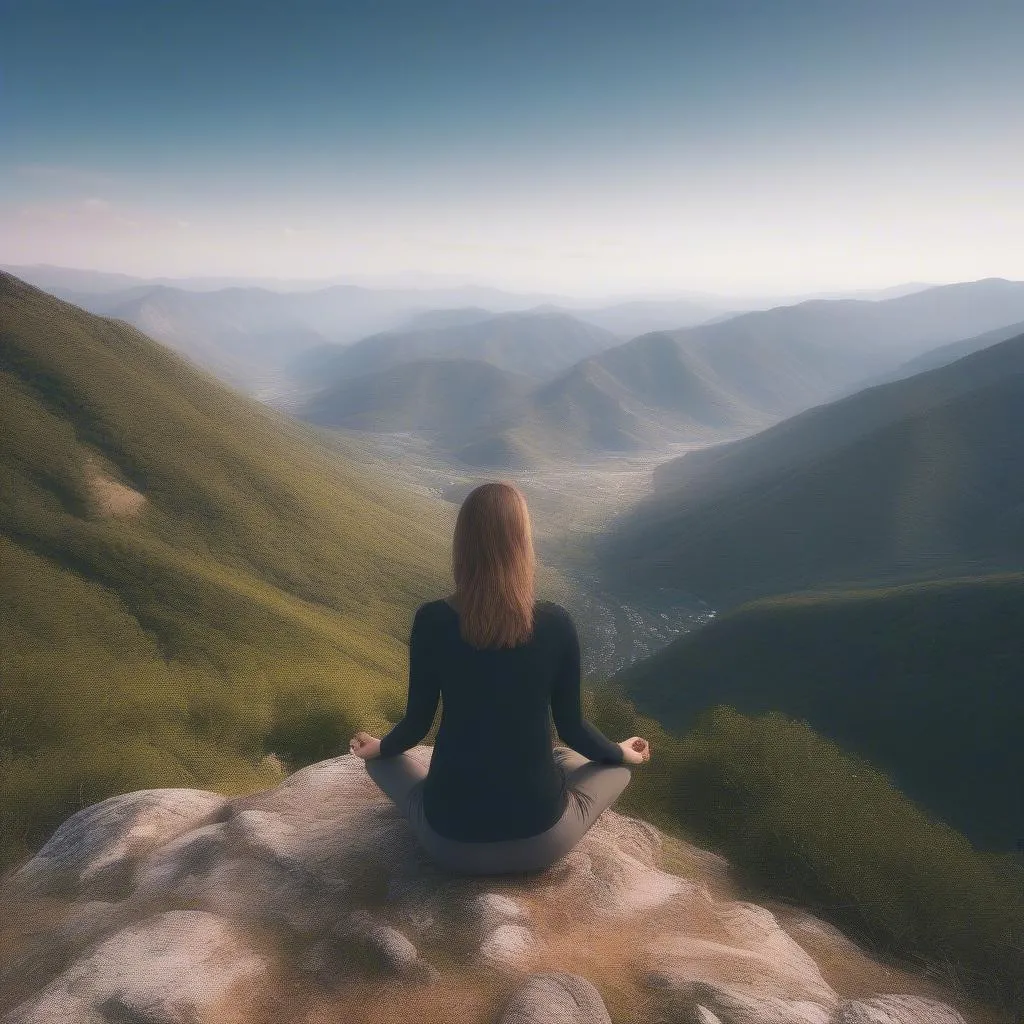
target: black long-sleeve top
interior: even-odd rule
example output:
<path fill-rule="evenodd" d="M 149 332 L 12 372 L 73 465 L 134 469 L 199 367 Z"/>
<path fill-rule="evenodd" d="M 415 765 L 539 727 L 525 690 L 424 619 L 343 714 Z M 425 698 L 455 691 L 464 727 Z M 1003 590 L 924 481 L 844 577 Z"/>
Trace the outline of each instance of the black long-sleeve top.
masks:
<path fill-rule="evenodd" d="M 579 639 L 573 620 L 564 607 L 548 601 L 536 602 L 534 634 L 528 642 L 512 649 L 476 649 L 462 639 L 456 610 L 445 599 L 424 603 L 416 612 L 410 636 L 408 701 L 405 715 L 381 740 L 379 757 L 392 757 L 418 744 L 430 730 L 440 697 L 443 711 L 422 796 L 426 820 L 439 835 L 462 841 L 493 841 L 534 836 L 556 824 L 567 806 L 568 794 L 553 754 L 548 715 L 550 705 L 559 738 L 593 762 L 624 763 L 623 749 L 582 718 Z"/>

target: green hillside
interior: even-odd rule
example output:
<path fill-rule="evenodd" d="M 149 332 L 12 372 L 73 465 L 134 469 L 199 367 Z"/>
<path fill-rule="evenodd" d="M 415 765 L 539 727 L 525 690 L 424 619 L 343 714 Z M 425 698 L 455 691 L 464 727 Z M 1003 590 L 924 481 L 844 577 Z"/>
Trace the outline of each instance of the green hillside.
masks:
<path fill-rule="evenodd" d="M 667 729 L 685 731 L 708 708 L 724 704 L 747 714 L 777 711 L 802 721 L 885 772 L 899 789 L 987 849 L 1015 849 L 1024 839 L 1024 808 L 1019 781 L 1024 777 L 1024 749 L 1019 740 L 1024 717 L 1024 573 L 879 589 L 785 596 L 753 602 L 728 613 L 618 674 L 614 681 L 642 712 L 660 720 Z"/>
<path fill-rule="evenodd" d="M 648 767 L 636 769 L 616 808 L 727 856 L 752 900 L 759 901 L 766 892 L 833 922 L 883 960 L 937 976 L 994 1006 L 993 1020 L 1018 1022 L 1024 1019 L 1024 856 L 977 852 L 963 836 L 900 792 L 877 767 L 825 738 L 790 715 L 774 712 L 753 716 L 718 706 L 688 723 L 685 736 L 666 732 L 656 720 L 641 714 L 612 686 L 598 688 L 586 713 L 606 734 L 648 737 L 653 752 Z"/>
<path fill-rule="evenodd" d="M 0 278 L 0 672 L 4 684 L 0 737 L 0 834 L 4 860 L 17 856 L 72 810 L 116 792 L 151 786 L 250 787 L 267 782 L 266 751 L 297 762 L 341 750 L 351 727 L 386 728 L 403 687 L 412 610 L 447 586 L 448 524 L 436 506 L 372 481 L 318 441 L 316 434 L 234 393 L 123 322 L 96 317 L 4 274 Z"/>

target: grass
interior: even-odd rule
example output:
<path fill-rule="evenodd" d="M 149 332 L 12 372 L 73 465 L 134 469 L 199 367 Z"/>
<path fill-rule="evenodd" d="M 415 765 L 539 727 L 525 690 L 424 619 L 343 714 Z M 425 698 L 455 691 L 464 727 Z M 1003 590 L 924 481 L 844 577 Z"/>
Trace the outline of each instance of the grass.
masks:
<path fill-rule="evenodd" d="M 683 735 L 670 733 L 654 720 L 639 714 L 612 681 L 587 696 L 587 711 L 596 726 L 615 735 L 643 735 L 652 745 L 652 762 L 638 767 L 615 809 L 653 822 L 670 835 L 696 842 L 728 858 L 751 899 L 769 896 L 798 904 L 841 928 L 851 938 L 902 969 L 930 974 L 1014 1020 L 1024 1019 L 1024 981 L 1019 968 L 1024 949 L 1024 862 L 1018 857 L 979 852 L 964 836 L 900 792 L 879 768 L 818 734 L 808 724 L 782 714 L 746 715 L 726 706 L 707 710 Z"/>
<path fill-rule="evenodd" d="M 5 683 L 0 719 L 0 864 L 18 861 L 73 810 L 116 792 L 165 784 L 244 791 L 274 781 L 262 755 L 272 749 L 294 765 L 338 752 L 353 729 L 387 730 L 397 682 L 404 676 L 408 630 L 415 607 L 447 587 L 447 515 L 440 503 L 377 482 L 318 435 L 236 394 L 122 322 L 95 317 L 4 274 L 0 281 L 0 673 Z M 96 472 L 145 498 L 112 516 L 95 499 Z"/>
<path fill-rule="evenodd" d="M 1024 774 L 1024 754 L 1017 739 L 1018 723 L 1024 719 L 1024 693 L 1018 685 L 1024 661 L 1019 625 L 1024 619 L 1024 574 L 1007 574 L 896 586 L 795 594 L 759 600 L 733 610 L 621 673 L 616 683 L 640 708 L 677 732 L 687 731 L 704 708 L 728 704 L 747 714 L 778 710 L 802 721 L 884 770 L 901 790 L 968 835 L 981 848 L 1012 851 L 1024 837 L 1024 810 L 1019 801 L 1017 780 Z"/>

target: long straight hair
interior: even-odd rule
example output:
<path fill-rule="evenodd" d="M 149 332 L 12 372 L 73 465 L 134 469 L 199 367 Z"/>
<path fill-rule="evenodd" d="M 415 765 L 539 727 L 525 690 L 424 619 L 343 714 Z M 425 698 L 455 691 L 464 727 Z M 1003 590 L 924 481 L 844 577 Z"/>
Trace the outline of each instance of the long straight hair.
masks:
<path fill-rule="evenodd" d="M 530 640 L 534 630 L 535 562 L 531 523 L 525 497 L 515 485 L 500 480 L 475 487 L 462 503 L 455 526 L 452 551 L 452 565 L 455 587 L 454 604 L 458 613 L 461 637 L 475 648 L 505 648 L 518 646 Z"/>

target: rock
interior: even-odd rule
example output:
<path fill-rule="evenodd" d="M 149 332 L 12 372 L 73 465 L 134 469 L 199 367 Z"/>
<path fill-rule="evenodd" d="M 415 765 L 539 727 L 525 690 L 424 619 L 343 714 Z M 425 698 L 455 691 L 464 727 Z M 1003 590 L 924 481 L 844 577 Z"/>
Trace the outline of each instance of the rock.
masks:
<path fill-rule="evenodd" d="M 514 965 L 520 962 L 525 954 L 529 952 L 535 945 L 534 935 L 529 928 L 514 924 L 503 924 L 492 930 L 479 948 L 479 956 L 483 961 L 493 964 Z"/>
<path fill-rule="evenodd" d="M 695 1008 L 694 1016 L 695 1024 L 724 1024 L 718 1017 L 706 1007 L 698 1004 Z"/>
<path fill-rule="evenodd" d="M 697 983 L 706 982 L 742 995 L 804 1001 L 833 1008 L 838 1000 L 837 994 L 825 981 L 812 957 L 787 934 L 768 910 L 746 902 L 722 901 L 706 906 L 717 925 L 718 934 L 710 938 L 683 932 L 664 934 L 650 944 L 647 983 L 653 987 L 675 990 L 684 999 L 693 999 L 692 990 Z M 711 1003 L 715 1013 L 722 1017 L 720 1009 Z"/>
<path fill-rule="evenodd" d="M 700 1005 L 709 1009 L 722 1024 L 833 1024 L 833 1007 L 806 1000 L 795 1000 L 769 996 L 754 996 L 724 987 L 705 983 L 696 983 L 692 989 L 692 996 Z"/>
<path fill-rule="evenodd" d="M 130 884 L 132 868 L 144 856 L 165 843 L 216 818 L 228 804 L 226 797 L 205 791 L 184 789 L 153 789 L 112 797 L 98 804 L 81 809 L 65 821 L 37 854 L 14 875 L 12 886 L 34 894 L 108 895 Z"/>
<path fill-rule="evenodd" d="M 92 949 L 90 953 L 59 974 L 43 991 L 16 1007 L 4 1020 L 4 1024 L 99 1024 L 109 1021 L 144 1021 L 151 1024 L 242 1024 L 258 1001 L 260 987 L 267 974 L 267 963 L 254 953 L 233 925 L 213 915 L 202 911 L 168 911 L 122 929 Z"/>
<path fill-rule="evenodd" d="M 107 901 L 87 901 L 82 903 L 71 903 L 65 911 L 63 921 L 59 926 L 56 937 L 63 943 L 80 948 L 91 944 L 104 934 L 116 930 L 128 923 L 129 910 L 122 903 Z"/>
<path fill-rule="evenodd" d="M 415 944 L 399 930 L 377 920 L 364 909 L 359 908 L 335 929 L 335 935 L 351 951 L 358 950 L 365 966 L 386 976 L 419 982 L 437 979 L 441 975 L 439 971 L 421 958 Z"/>
<path fill-rule="evenodd" d="M 843 1001 L 836 1014 L 834 1024 L 964 1024 L 963 1017 L 952 1007 L 937 1000 L 911 995 L 883 994 L 868 999 Z"/>
<path fill-rule="evenodd" d="M 648 822 L 624 816 L 609 809 L 599 819 L 602 827 L 592 827 L 581 843 L 548 871 L 552 880 L 543 890 L 548 899 L 568 904 L 581 902 L 603 917 L 626 917 L 660 906 L 676 896 L 689 894 L 696 888 L 692 882 L 658 868 L 661 846 L 661 833 Z"/>
<path fill-rule="evenodd" d="M 525 908 L 514 900 L 502 894 L 492 891 L 487 891 L 477 894 L 472 903 L 472 911 L 476 916 L 481 927 L 486 930 L 490 930 L 506 922 L 523 920 L 527 918 L 528 914 Z"/>
<path fill-rule="evenodd" d="M 360 758 L 350 754 L 309 766 L 263 792 L 229 799 L 194 789 L 149 790 L 113 798 L 72 815 L 30 862 L 10 877 L 11 896 L 26 895 L 25 915 L 37 897 L 49 915 L 27 928 L 7 963 L 35 965 L 17 975 L 33 996 L 21 1004 L 10 1024 L 41 1024 L 45 1020 L 163 1024 L 231 1020 L 216 1016 L 215 1003 L 236 1012 L 267 970 L 281 984 L 329 987 L 373 972 L 398 985 L 439 979 L 429 957 L 454 972 L 469 959 L 510 972 L 527 971 L 542 935 L 552 947 L 539 950 L 551 961 L 557 948 L 571 958 L 599 931 L 627 930 L 630 963 L 660 993 L 673 1021 L 716 1018 L 722 1024 L 823 1024 L 840 1003 L 812 958 L 762 906 L 727 898 L 724 882 L 714 895 L 698 881 L 661 871 L 663 835 L 649 823 L 607 809 L 572 852 L 546 870 L 508 877 L 460 876 L 432 863 L 399 810 L 375 786 Z M 565 961 L 566 971 L 532 975 L 522 997 L 532 1020 L 608 1020 L 602 1004 Z M 900 995 L 842 1003 L 846 1018 L 828 1024 L 949 1024 L 960 1020 L 950 1008 Z M 700 852 L 675 843 L 673 857 L 702 877 Z M 808 919 L 794 929 L 820 945 L 832 939 Z M 621 969 L 622 951 L 594 943 L 596 970 L 603 955 Z M 253 1012 L 245 1024 L 266 1024 L 281 1017 Z M 420 746 L 409 752 L 427 765 L 433 748 Z M 859 951 L 850 943 L 851 962 L 860 967 Z M 287 1003 L 289 987 L 274 996 Z M 54 1012 L 64 999 L 69 1014 Z"/>
<path fill-rule="evenodd" d="M 517 988 L 497 1019 L 497 1024 L 611 1024 L 610 1017 L 599 992 L 591 982 L 576 974 L 555 971 L 530 974 Z"/>

